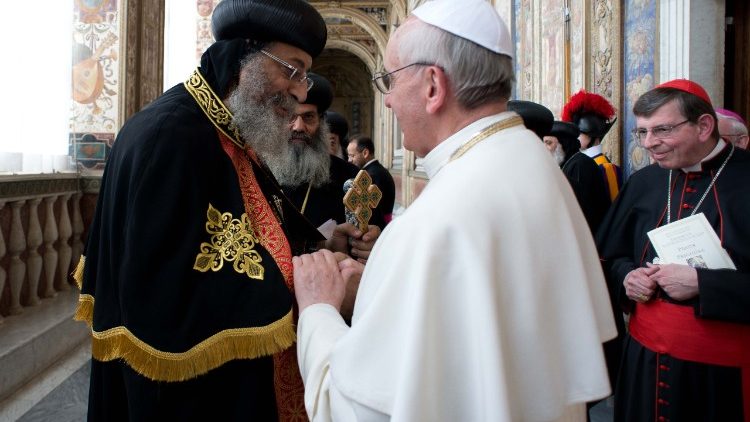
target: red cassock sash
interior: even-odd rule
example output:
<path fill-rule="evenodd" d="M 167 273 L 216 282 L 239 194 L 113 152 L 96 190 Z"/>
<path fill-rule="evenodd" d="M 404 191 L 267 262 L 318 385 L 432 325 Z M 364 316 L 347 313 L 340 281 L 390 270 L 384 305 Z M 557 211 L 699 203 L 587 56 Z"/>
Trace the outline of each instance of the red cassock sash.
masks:
<path fill-rule="evenodd" d="M 696 318 L 692 307 L 672 304 L 657 298 L 644 304 L 638 303 L 630 321 L 630 335 L 647 348 L 657 353 L 669 355 L 678 359 L 700 363 L 741 368 L 743 405 L 745 422 L 750 422 L 750 325 L 702 319 Z"/>

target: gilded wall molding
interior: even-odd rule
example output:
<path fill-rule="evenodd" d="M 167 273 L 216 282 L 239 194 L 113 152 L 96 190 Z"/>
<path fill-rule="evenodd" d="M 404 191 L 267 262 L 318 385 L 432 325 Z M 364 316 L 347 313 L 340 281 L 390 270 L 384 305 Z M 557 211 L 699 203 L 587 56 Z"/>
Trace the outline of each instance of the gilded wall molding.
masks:
<path fill-rule="evenodd" d="M 589 90 L 605 97 L 618 109 L 618 121 L 609 132 L 603 143 L 603 150 L 613 163 L 621 164 L 621 122 L 623 113 L 620 78 L 621 70 L 622 44 L 621 39 L 622 27 L 620 2 L 613 0 L 595 0 L 592 5 L 590 21 L 591 25 L 588 32 L 591 36 L 591 66 L 589 70 L 592 84 Z"/>

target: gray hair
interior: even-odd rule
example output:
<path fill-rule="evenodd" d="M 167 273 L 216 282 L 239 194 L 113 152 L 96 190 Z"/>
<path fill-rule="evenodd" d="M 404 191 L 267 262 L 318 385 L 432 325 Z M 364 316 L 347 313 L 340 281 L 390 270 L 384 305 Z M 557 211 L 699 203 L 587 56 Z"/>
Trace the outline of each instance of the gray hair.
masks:
<path fill-rule="evenodd" d="M 407 36 L 401 37 L 398 47 L 398 54 L 401 65 L 417 62 L 432 63 L 442 68 L 447 75 L 455 91 L 457 100 L 461 106 L 467 109 L 473 109 L 488 103 L 509 99 L 515 79 L 512 58 L 491 51 L 475 43 L 418 20 L 414 26 L 401 28 L 412 32 Z"/>
<path fill-rule="evenodd" d="M 717 113 L 718 119 L 723 120 L 729 121 L 732 132 L 732 134 L 737 135 L 748 135 L 748 128 L 741 122 L 736 119 L 732 117 L 725 116 Z"/>

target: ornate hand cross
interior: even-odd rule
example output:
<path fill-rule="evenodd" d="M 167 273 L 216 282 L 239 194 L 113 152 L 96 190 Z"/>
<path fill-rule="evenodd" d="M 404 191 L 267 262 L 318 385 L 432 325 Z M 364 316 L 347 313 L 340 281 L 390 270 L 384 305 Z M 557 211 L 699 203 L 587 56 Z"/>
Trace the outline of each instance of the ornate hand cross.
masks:
<path fill-rule="evenodd" d="M 356 226 L 363 232 L 367 232 L 369 221 L 372 215 L 372 209 L 377 206 L 382 196 L 381 191 L 376 185 L 372 184 L 372 180 L 366 171 L 360 169 L 351 186 L 347 191 L 343 199 L 347 216 L 347 222 Z"/>

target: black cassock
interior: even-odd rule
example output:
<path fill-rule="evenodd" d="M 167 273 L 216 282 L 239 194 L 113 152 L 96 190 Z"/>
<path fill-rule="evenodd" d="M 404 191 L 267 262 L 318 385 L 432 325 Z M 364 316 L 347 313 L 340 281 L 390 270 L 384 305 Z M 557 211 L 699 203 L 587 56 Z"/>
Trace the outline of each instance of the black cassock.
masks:
<path fill-rule="evenodd" d="M 591 230 L 592 234 L 596 232 L 610 205 L 610 201 L 607 193 L 606 186 L 599 167 L 592 158 L 581 152 L 577 152 L 561 165 L 562 170 L 569 182 Z"/>
<path fill-rule="evenodd" d="M 624 338 L 622 362 L 615 390 L 615 421 L 743 421 L 742 371 L 739 366 L 720 366 L 684 360 L 648 349 L 628 334 Z M 659 288 L 651 300 L 687 307 L 698 321 L 712 320 L 733 323 L 743 331 L 750 327 L 750 210 L 750 153 L 736 148 L 731 158 L 696 212 L 705 214 L 738 270 L 697 269 L 700 295 L 687 301 L 675 301 Z M 626 298 L 623 280 L 629 271 L 653 261 L 656 254 L 647 237 L 647 232 L 666 223 L 667 194 L 669 170 L 651 165 L 632 175 L 621 191 L 597 233 L 597 244 L 613 299 L 625 313 L 637 313 L 635 303 Z M 727 145 L 718 155 L 702 164 L 702 171 L 685 173 L 681 170 L 672 170 L 671 201 L 671 221 L 690 216 L 715 175 L 733 147 Z M 750 397 L 750 392 L 744 391 L 745 397 Z"/>

